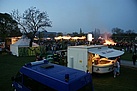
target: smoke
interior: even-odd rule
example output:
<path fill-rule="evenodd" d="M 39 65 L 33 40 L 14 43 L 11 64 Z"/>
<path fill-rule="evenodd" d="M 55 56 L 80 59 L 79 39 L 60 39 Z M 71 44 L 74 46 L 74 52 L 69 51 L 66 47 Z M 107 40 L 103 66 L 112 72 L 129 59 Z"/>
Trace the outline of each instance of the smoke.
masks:
<path fill-rule="evenodd" d="M 102 38 L 105 40 L 113 40 L 111 38 L 112 34 L 107 32 L 106 32 L 102 34 Z"/>

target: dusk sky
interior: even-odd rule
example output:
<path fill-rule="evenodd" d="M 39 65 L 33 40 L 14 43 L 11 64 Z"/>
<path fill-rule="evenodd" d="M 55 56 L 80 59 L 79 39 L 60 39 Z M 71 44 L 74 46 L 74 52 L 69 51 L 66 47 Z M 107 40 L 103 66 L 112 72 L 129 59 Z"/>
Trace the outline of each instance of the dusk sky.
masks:
<path fill-rule="evenodd" d="M 48 14 L 49 18 L 52 22 L 52 26 L 51 28 L 47 28 L 45 29 L 49 32 L 60 32 L 67 33 L 78 32 L 79 34 L 80 28 L 81 28 L 84 33 L 87 33 L 95 30 L 95 28 L 100 29 L 101 32 L 109 32 L 111 33 L 112 28 L 116 28 L 117 27 L 124 30 L 125 31 L 130 30 L 128 29 L 133 30 L 137 33 L 137 0 L 0 0 L 0 13 L 10 13 L 12 10 L 16 9 L 14 10 L 18 9 L 21 14 L 26 10 L 31 7 L 35 7 L 41 11 L 46 11 Z"/>

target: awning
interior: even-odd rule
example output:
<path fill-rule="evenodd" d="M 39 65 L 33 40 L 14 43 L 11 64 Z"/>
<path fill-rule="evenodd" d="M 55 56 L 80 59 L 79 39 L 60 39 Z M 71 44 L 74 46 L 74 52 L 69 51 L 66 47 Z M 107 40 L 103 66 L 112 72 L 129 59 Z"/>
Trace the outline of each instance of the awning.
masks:
<path fill-rule="evenodd" d="M 104 48 L 106 49 L 96 49 L 92 50 L 94 49 L 90 50 L 90 48 L 88 52 L 100 55 L 101 56 L 109 58 L 116 57 L 120 56 L 124 54 L 124 52 L 119 50 L 107 48 L 108 49 Z"/>

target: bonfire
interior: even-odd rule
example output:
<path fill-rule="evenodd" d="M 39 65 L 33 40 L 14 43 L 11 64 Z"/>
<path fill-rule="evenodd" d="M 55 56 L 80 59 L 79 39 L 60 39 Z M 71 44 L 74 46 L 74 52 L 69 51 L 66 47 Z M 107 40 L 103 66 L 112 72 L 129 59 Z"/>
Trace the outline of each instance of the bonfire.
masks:
<path fill-rule="evenodd" d="M 105 41 L 106 42 L 102 44 L 106 45 L 116 45 L 116 43 L 111 39 L 106 39 Z"/>

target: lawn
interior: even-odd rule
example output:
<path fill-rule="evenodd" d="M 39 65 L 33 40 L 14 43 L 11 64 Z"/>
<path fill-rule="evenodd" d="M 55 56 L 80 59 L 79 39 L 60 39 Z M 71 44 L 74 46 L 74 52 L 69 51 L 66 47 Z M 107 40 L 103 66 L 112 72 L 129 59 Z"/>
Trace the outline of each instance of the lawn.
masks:
<path fill-rule="evenodd" d="M 125 52 L 121 57 L 121 59 L 128 60 L 128 61 L 132 61 L 132 57 L 133 53 Z"/>
<path fill-rule="evenodd" d="M 121 73 L 118 77 L 114 78 L 113 79 L 113 75 L 112 73 L 106 74 L 93 74 L 93 83 L 95 91 L 137 91 L 136 89 L 137 87 L 136 80 L 137 82 L 137 69 L 133 68 L 126 67 L 122 66 L 121 69 Z M 22 66 L 26 63 L 31 62 L 29 61 L 34 61 L 35 59 L 35 57 L 18 57 L 10 55 L 5 54 L 3 55 L 0 54 L 0 66 L 1 64 L 0 69 L 1 70 L 0 77 L 0 91 L 12 91 L 11 82 L 12 84 L 11 79 L 11 77 L 15 75 L 21 67 Z"/>
<path fill-rule="evenodd" d="M 132 57 L 133 53 L 128 51 L 125 51 L 123 55 L 122 54 L 121 59 L 125 60 L 132 61 Z M 119 50 L 122 48 L 116 47 L 113 48 Z"/>
<path fill-rule="evenodd" d="M 137 91 L 137 83 L 136 85 L 137 79 L 137 68 L 135 69 L 136 68 L 131 68 L 122 66 L 121 69 L 121 74 L 115 78 L 113 78 L 113 73 L 105 74 L 99 74 L 101 75 L 97 74 L 93 74 L 93 82 L 95 91 Z"/>
<path fill-rule="evenodd" d="M 26 63 L 28 63 L 30 61 L 34 61 L 35 59 L 35 57 L 19 57 L 8 55 L 3 54 L 5 55 L 0 55 L 0 66 L 1 64 L 0 69 L 1 70 L 0 77 L 0 91 L 12 91 L 11 88 L 11 77 L 15 75 L 21 67 L 22 66 Z"/>

